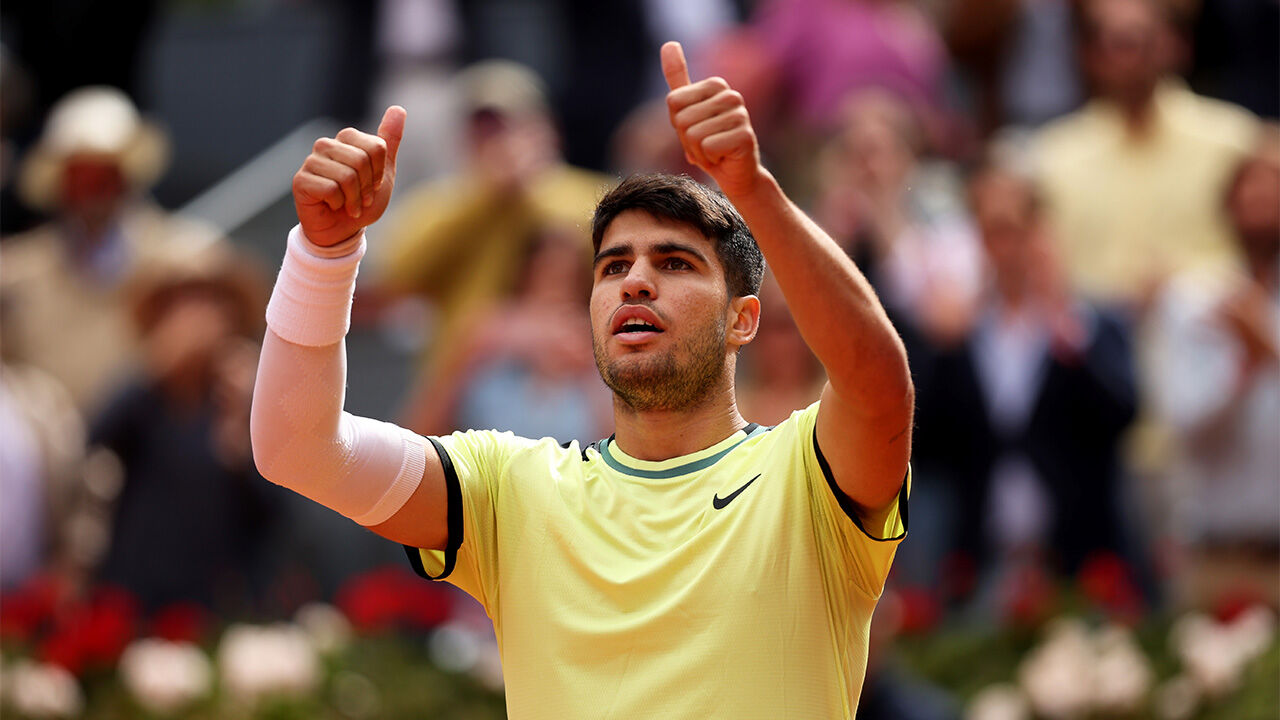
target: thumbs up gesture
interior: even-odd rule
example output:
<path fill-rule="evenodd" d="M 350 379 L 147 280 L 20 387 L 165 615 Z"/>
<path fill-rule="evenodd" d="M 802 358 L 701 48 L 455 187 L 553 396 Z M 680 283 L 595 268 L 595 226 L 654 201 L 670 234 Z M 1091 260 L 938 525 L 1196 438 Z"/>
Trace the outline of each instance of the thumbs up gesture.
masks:
<path fill-rule="evenodd" d="M 723 78 L 713 76 L 692 84 L 681 44 L 667 41 L 661 48 L 662 69 L 670 90 L 666 98 L 671 122 L 677 133 L 688 160 L 711 176 L 730 199 L 744 196 L 752 190 L 762 171 L 757 140 L 742 95 L 731 88 Z"/>
<path fill-rule="evenodd" d="M 324 137 L 316 140 L 312 151 L 293 178 L 292 188 L 297 214 L 303 230 L 308 239 L 320 246 L 331 246 L 339 243 L 376 221 L 385 211 L 393 189 L 396 171 L 396 157 L 404 129 L 406 110 L 392 105 L 385 113 L 375 136 L 350 128 L 343 129 L 333 138 Z"/>

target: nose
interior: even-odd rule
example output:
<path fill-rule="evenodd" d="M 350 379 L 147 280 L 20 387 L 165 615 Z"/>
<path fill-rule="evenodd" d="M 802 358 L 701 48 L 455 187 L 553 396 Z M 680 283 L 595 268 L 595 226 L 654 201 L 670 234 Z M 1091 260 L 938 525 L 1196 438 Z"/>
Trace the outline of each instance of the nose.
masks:
<path fill-rule="evenodd" d="M 628 269 L 627 273 L 620 286 L 621 295 L 624 300 L 632 300 L 639 299 L 652 300 L 657 298 L 657 291 L 647 264 L 642 262 L 636 262 Z"/>

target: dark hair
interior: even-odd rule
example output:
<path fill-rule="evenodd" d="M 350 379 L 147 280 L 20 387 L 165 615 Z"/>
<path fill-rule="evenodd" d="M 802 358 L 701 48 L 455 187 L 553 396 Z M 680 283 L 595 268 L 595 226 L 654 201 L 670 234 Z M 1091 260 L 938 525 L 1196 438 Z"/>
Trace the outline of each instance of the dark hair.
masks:
<path fill-rule="evenodd" d="M 687 176 L 655 173 L 632 175 L 604 196 L 597 205 L 591 226 L 593 247 L 598 253 L 606 229 L 618 215 L 628 210 L 642 210 L 656 217 L 689 225 L 713 243 L 719 260 L 724 268 L 727 288 L 731 297 L 754 295 L 759 292 L 764 270 L 764 259 L 749 229 L 739 213 L 722 193 L 710 189 Z"/>

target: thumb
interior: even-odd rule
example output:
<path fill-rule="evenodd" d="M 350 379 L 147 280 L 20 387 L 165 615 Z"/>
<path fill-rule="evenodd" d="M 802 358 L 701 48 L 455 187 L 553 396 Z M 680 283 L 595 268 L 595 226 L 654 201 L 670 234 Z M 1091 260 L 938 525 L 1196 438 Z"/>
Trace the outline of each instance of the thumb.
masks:
<path fill-rule="evenodd" d="M 670 89 L 673 90 L 691 83 L 690 77 L 686 60 L 680 43 L 673 41 L 669 41 L 662 46 L 660 51 L 661 63 L 664 76 Z"/>
<path fill-rule="evenodd" d="M 387 109 L 379 126 L 377 134 L 387 145 L 387 163 L 394 169 L 398 151 L 403 134 L 407 113 L 403 107 L 394 104 Z"/>

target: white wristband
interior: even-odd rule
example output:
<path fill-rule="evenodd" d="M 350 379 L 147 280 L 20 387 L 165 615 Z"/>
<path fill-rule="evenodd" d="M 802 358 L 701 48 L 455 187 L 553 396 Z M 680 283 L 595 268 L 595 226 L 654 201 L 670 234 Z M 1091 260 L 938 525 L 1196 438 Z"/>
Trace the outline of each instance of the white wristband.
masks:
<path fill-rule="evenodd" d="M 359 263 L 365 252 L 366 246 L 363 230 L 351 239 L 330 248 L 323 248 L 312 243 L 303 233 L 299 225 L 290 230 L 285 257 L 266 311 L 267 324 L 279 337 L 298 345 L 320 347 L 338 343 L 346 334 L 350 325 L 350 313 Z"/>

